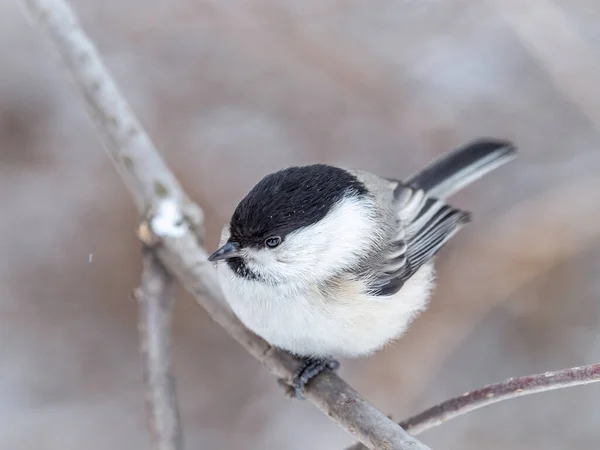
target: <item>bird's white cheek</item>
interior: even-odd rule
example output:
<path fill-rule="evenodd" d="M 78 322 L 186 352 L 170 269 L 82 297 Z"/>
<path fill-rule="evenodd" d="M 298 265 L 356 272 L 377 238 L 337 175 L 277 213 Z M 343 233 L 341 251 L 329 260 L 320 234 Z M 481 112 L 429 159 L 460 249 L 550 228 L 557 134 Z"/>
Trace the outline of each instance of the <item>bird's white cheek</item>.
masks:
<path fill-rule="evenodd" d="M 378 235 L 379 224 L 374 220 L 369 209 L 364 201 L 353 198 L 349 198 L 342 201 L 317 223 L 294 232 L 287 236 L 284 249 L 284 261 L 297 272 L 299 276 L 311 280 L 320 281 L 336 274 L 343 270 L 353 267 L 371 247 L 373 238 Z"/>
<path fill-rule="evenodd" d="M 281 275 L 278 269 L 278 263 L 272 251 L 265 249 L 248 249 L 243 252 L 245 263 L 250 270 L 266 278 L 279 279 Z"/>
<path fill-rule="evenodd" d="M 253 251 L 248 250 L 246 254 L 248 260 L 253 263 L 257 265 L 264 266 L 266 267 L 272 265 L 275 261 L 274 254 L 266 249 L 262 249 L 258 250 L 251 250 Z"/>

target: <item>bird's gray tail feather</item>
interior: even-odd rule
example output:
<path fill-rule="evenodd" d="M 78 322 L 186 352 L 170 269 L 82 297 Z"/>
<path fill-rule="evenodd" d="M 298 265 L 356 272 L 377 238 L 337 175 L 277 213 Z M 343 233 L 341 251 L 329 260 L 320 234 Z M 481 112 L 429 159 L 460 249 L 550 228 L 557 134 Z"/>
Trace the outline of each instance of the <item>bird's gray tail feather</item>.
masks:
<path fill-rule="evenodd" d="M 417 186 L 422 189 L 430 196 L 442 199 L 448 198 L 463 188 L 495 169 L 514 159 L 516 155 L 516 148 L 514 144 L 508 141 L 489 138 L 480 138 L 465 145 L 441 157 L 429 164 L 426 168 L 407 180 L 408 184 Z"/>

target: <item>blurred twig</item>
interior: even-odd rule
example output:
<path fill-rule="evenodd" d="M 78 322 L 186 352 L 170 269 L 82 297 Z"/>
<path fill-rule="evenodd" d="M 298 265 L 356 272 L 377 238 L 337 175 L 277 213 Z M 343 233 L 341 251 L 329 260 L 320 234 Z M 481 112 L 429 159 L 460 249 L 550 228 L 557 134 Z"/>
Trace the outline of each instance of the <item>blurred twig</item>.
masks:
<path fill-rule="evenodd" d="M 597 382 L 600 382 L 600 364 L 590 365 L 513 378 L 475 390 L 445 401 L 399 423 L 405 430 L 413 435 L 417 435 L 428 429 L 439 425 L 449 420 L 472 411 L 494 403 L 526 395 Z"/>
<path fill-rule="evenodd" d="M 399 423 L 405 430 L 413 435 L 417 435 L 429 429 L 439 425 L 449 420 L 472 411 L 494 403 L 527 395 L 591 383 L 600 382 L 600 363 L 585 366 L 563 369 L 558 371 L 513 378 L 475 390 L 445 401 Z M 366 448 L 361 444 L 356 444 L 346 450 L 362 450 Z"/>
<path fill-rule="evenodd" d="M 175 382 L 172 374 L 171 347 L 172 310 L 174 302 L 172 278 L 156 257 L 151 251 L 145 251 L 143 255 L 143 269 L 140 286 L 133 294 L 139 304 L 139 315 L 138 326 L 147 404 L 154 446 L 158 450 L 183 450 L 183 445 L 182 433 L 175 391 Z"/>
<path fill-rule="evenodd" d="M 160 260 L 219 324 L 277 377 L 289 384 L 300 363 L 288 354 L 277 350 L 245 328 L 225 303 L 212 265 L 207 262 L 207 254 L 201 245 L 200 233 L 203 217 L 202 211 L 188 199 L 178 182 L 169 170 L 117 88 L 92 43 L 80 27 L 71 7 L 63 0 L 19 0 L 28 16 L 44 31 L 61 55 L 72 76 L 105 147 L 134 198 L 138 209 L 145 216 L 137 234 L 145 243 L 155 245 Z M 425 450 L 426 446 L 410 436 L 400 427 L 366 401 L 335 374 L 327 373 L 319 376 L 310 383 L 304 396 L 355 437 L 370 448 L 396 450 L 404 449 Z"/>

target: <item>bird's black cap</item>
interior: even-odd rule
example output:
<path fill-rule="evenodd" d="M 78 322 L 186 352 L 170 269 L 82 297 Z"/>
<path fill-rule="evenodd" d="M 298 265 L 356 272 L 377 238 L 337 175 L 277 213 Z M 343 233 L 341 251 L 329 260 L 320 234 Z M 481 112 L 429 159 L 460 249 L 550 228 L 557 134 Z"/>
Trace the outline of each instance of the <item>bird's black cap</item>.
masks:
<path fill-rule="evenodd" d="M 343 169 L 323 164 L 287 168 L 266 176 L 253 188 L 239 204 L 233 214 L 230 225 L 231 240 L 243 246 L 264 246 L 264 240 L 271 236 L 276 235 L 284 239 L 286 235 L 293 231 L 313 224 L 324 218 L 334 205 L 344 197 L 366 195 L 367 189 L 353 174 Z"/>

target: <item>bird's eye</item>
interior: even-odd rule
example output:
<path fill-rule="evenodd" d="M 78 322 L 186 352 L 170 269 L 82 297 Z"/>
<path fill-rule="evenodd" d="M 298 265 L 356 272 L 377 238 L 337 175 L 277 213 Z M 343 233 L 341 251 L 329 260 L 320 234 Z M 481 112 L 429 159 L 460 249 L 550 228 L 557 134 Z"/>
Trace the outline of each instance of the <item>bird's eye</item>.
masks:
<path fill-rule="evenodd" d="M 274 237 L 270 237 L 265 240 L 265 245 L 270 248 L 274 248 L 278 246 L 281 242 L 281 238 L 278 236 L 272 236 Z"/>

